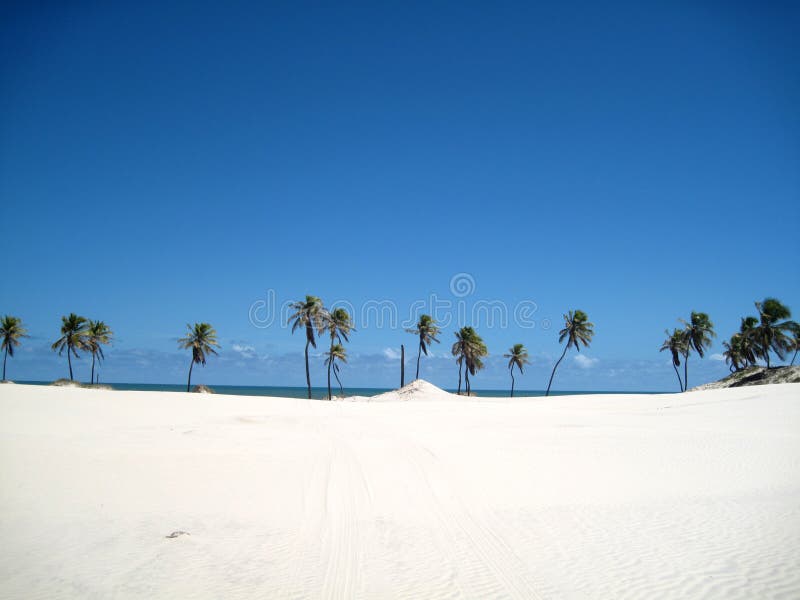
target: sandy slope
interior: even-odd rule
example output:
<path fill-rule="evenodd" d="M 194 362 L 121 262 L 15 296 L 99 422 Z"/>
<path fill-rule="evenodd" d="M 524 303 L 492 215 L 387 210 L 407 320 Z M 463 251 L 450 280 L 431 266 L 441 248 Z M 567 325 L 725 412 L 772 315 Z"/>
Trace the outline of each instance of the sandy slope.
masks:
<path fill-rule="evenodd" d="M 578 396 L 514 401 L 332 402 L 165 393 L 114 392 L 15 385 L 0 388 L 0 598 L 800 598 L 800 383 L 660 396 Z M 191 535 L 164 537 L 177 529 Z"/>

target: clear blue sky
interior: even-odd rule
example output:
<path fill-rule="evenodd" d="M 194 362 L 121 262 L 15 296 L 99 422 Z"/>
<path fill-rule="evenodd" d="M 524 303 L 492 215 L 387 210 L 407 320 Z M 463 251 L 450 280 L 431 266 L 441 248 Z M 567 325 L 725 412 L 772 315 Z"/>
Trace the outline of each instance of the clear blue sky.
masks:
<path fill-rule="evenodd" d="M 797 4 L 697 2 L 663 3 L 279 3 L 5 3 L 0 14 L 0 272 L 0 312 L 22 316 L 32 336 L 8 368 L 14 378 L 47 380 L 66 375 L 66 365 L 49 351 L 65 312 L 106 320 L 118 335 L 104 366 L 105 381 L 182 382 L 189 362 L 174 344 L 188 321 L 209 320 L 219 332 L 224 352 L 196 375 L 198 382 L 303 385 L 302 338 L 277 325 L 256 329 L 247 317 L 251 304 L 273 290 L 278 304 L 311 293 L 360 307 L 369 300 L 392 300 L 404 315 L 416 299 L 450 299 L 453 274 L 470 273 L 476 288 L 463 301 L 535 302 L 534 329 L 476 324 L 494 357 L 474 385 L 489 388 L 508 384 L 502 353 L 515 341 L 525 342 L 535 362 L 517 387 L 542 389 L 558 348 L 556 331 L 562 312 L 581 307 L 596 325 L 595 340 L 582 363 L 569 358 L 555 384 L 561 389 L 672 389 L 675 375 L 658 350 L 665 330 L 694 309 L 709 312 L 720 334 L 712 354 L 759 298 L 774 294 L 800 313 L 800 90 Z M 398 369 L 388 350 L 415 341 L 399 327 L 360 325 L 349 347 L 352 359 L 343 376 L 349 385 L 394 385 Z M 448 326 L 423 375 L 441 385 L 455 385 L 456 367 L 447 357 L 455 326 Z M 691 384 L 726 373 L 724 363 L 707 358 L 690 372 Z M 321 384 L 321 359 L 315 359 L 315 381 Z M 76 373 L 88 379 L 85 358 Z"/>

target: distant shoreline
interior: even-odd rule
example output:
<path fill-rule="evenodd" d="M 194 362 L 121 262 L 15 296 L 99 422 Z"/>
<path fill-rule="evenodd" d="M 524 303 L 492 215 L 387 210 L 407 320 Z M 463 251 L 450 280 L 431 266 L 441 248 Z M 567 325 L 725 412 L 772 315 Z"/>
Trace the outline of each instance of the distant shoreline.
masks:
<path fill-rule="evenodd" d="M 243 386 L 207 384 L 217 394 L 293 398 L 306 398 L 307 392 L 306 387 L 292 386 Z M 102 382 L 102 385 L 111 386 L 114 390 L 127 391 L 175 392 L 186 392 L 185 384 L 160 384 L 110 383 Z M 670 392 L 655 391 L 578 390 L 559 391 L 551 390 L 550 396 L 561 396 L 607 394 L 664 394 Z M 345 396 L 372 396 L 391 391 L 397 388 L 369 387 L 345 388 Z M 473 396 L 480 397 L 508 397 L 510 392 L 506 389 L 472 389 Z M 515 397 L 544 397 L 545 390 L 515 390 Z M 313 399 L 324 399 L 327 395 L 327 388 L 319 387 L 313 387 L 312 392 Z M 17 383 L 27 385 L 51 385 L 51 381 L 18 381 Z M 446 388 L 447 392 L 456 393 L 455 389 Z"/>

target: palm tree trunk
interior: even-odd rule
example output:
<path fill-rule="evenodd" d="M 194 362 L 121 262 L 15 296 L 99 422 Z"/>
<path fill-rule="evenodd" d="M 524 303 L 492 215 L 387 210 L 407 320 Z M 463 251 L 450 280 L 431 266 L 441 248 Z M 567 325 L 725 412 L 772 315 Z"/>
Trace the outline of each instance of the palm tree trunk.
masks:
<path fill-rule="evenodd" d="M 95 353 L 93 350 L 92 355 L 91 378 L 89 383 L 94 384 L 95 363 Z"/>
<path fill-rule="evenodd" d="M 5 349 L 3 365 L 3 376 L 2 378 L 5 382 L 6 378 L 6 363 L 8 355 L 8 344 Z"/>
<path fill-rule="evenodd" d="M 676 373 L 679 383 L 679 391 L 683 392 L 683 387 L 679 372 L 677 368 L 673 362 L 673 367 Z"/>
<path fill-rule="evenodd" d="M 512 397 L 513 399 L 514 389 L 514 385 L 515 381 L 513 373 L 513 363 L 510 370 L 511 378 L 512 382 L 511 389 L 510 397 Z"/>
<path fill-rule="evenodd" d="M 689 353 L 687 352 L 684 357 L 684 376 L 683 391 L 686 391 L 688 388 L 688 363 Z"/>
<path fill-rule="evenodd" d="M 189 371 L 187 385 L 187 392 L 190 392 L 191 386 L 191 378 L 193 366 L 195 361 L 194 360 L 194 356 L 192 356 L 192 358 Z"/>
<path fill-rule="evenodd" d="M 549 396 L 549 393 L 554 376 L 556 370 L 560 363 L 563 359 L 567 351 L 569 346 L 567 345 L 564 350 L 561 356 L 555 365 L 550 378 L 546 392 L 545 396 Z"/>
<path fill-rule="evenodd" d="M 469 366 L 465 371 L 465 391 L 467 396 L 470 396 L 470 392 L 469 371 Z"/>
<path fill-rule="evenodd" d="M 459 395 L 461 394 L 462 378 L 462 370 L 463 362 L 459 360 L 459 370 L 458 389 L 457 394 Z"/>
<path fill-rule="evenodd" d="M 309 342 L 308 338 L 305 347 L 305 367 L 307 383 L 308 395 L 308 399 L 311 399 L 312 396 L 311 391 L 311 387 L 309 367 L 309 359 L 308 352 Z"/>
<path fill-rule="evenodd" d="M 404 368 L 405 358 L 404 349 L 404 345 L 401 344 L 401 388 L 404 387 Z"/>
<path fill-rule="evenodd" d="M 328 363 L 327 374 L 328 400 L 332 400 L 331 383 L 331 369 L 333 362 L 332 353 L 330 359 Z M 333 340 L 331 346 L 331 354 L 333 351 Z"/>
<path fill-rule="evenodd" d="M 68 353 L 67 351 L 68 357 L 68 361 L 70 380 L 73 381 L 73 374 L 71 362 L 71 358 L 72 346 L 68 344 Z"/>
<path fill-rule="evenodd" d="M 422 340 L 420 340 L 420 343 L 418 349 L 418 355 L 416 367 L 416 374 L 415 379 L 419 379 L 419 372 L 420 360 L 422 348 Z"/>
<path fill-rule="evenodd" d="M 334 375 L 338 384 L 339 384 L 340 390 L 340 395 L 343 396 L 344 396 L 343 389 L 343 387 L 339 378 L 338 374 L 336 370 L 334 370 Z"/>
<path fill-rule="evenodd" d="M 770 363 L 769 352 L 769 348 L 766 348 L 764 354 L 767 369 L 770 369 Z"/>
<path fill-rule="evenodd" d="M 800 348 L 796 348 L 791 362 L 789 366 L 793 366 L 798 353 L 798 349 L 800 349 Z M 4 371 L 4 379 L 5 377 L 5 369 Z"/>

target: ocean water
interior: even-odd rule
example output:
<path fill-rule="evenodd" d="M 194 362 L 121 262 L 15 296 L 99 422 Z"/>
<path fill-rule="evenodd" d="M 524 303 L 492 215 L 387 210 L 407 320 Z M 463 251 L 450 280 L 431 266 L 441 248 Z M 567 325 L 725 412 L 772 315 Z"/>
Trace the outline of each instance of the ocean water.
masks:
<path fill-rule="evenodd" d="M 307 387 L 259 386 L 208 385 L 216 394 L 297 398 L 307 398 Z M 138 391 L 152 391 L 185 392 L 186 388 L 185 384 L 148 384 L 126 383 L 108 383 L 102 382 L 102 385 L 108 385 L 117 390 Z M 584 391 L 551 391 L 550 396 L 563 396 L 585 394 L 612 394 L 616 393 L 637 394 L 660 393 L 645 391 L 635 392 L 627 391 L 623 392 L 604 390 Z M 393 388 L 344 388 L 345 396 L 372 396 L 389 391 Z M 473 395 L 479 397 L 509 397 L 509 389 L 472 389 Z M 541 397 L 545 394 L 544 390 L 515 390 L 514 397 Z M 312 387 L 312 399 L 325 399 L 327 395 L 327 388 L 317 387 Z M 34 381 L 20 381 L 19 383 L 49 386 L 50 382 Z M 336 395 L 340 392 L 335 388 L 332 392 Z M 455 393 L 455 388 L 446 390 Z"/>

